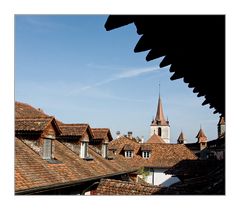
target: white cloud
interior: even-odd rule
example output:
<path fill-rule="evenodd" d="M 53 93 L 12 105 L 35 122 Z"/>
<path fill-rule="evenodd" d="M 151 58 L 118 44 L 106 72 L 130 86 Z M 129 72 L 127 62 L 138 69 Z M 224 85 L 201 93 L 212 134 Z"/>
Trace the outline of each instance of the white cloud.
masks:
<path fill-rule="evenodd" d="M 103 85 L 109 83 L 113 81 L 121 80 L 122 79 L 126 79 L 130 78 L 137 77 L 143 74 L 150 73 L 161 69 L 158 67 L 147 67 L 149 68 L 144 68 L 130 69 L 114 75 L 113 76 L 99 82 L 93 83 L 95 84 L 85 86 L 81 88 L 82 91 L 95 87 Z"/>

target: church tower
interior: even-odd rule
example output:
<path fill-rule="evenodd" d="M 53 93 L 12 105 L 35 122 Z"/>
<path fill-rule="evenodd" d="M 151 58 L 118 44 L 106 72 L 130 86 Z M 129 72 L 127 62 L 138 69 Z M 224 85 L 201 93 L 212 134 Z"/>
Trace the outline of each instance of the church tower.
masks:
<path fill-rule="evenodd" d="M 218 123 L 218 138 L 219 138 L 225 134 L 225 118 L 222 116 L 221 115 Z"/>
<path fill-rule="evenodd" d="M 153 118 L 150 128 L 150 137 L 155 134 L 161 137 L 166 143 L 170 143 L 170 128 L 169 121 L 165 119 L 163 111 L 162 102 L 161 103 L 160 93 L 159 96 L 157 110 L 156 115 L 154 120 Z"/>

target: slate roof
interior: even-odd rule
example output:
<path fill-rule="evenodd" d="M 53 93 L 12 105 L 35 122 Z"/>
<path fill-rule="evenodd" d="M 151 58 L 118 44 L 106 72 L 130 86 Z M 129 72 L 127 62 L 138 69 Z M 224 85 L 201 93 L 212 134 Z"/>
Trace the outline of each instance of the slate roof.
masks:
<path fill-rule="evenodd" d="M 146 143 L 166 143 L 162 138 L 154 133 L 147 141 Z"/>
<path fill-rule="evenodd" d="M 109 179 L 102 179 L 96 190 L 96 194 L 99 195 L 150 195 L 160 190 L 160 187 L 156 186 L 145 185 L 143 184 L 133 182 L 117 180 Z"/>
<path fill-rule="evenodd" d="M 82 159 L 76 154 L 61 143 L 55 139 L 55 158 L 60 162 L 56 164 L 52 164 L 43 159 L 22 141 L 15 137 L 15 192 L 20 193 L 25 191 L 27 192 L 37 190 L 51 189 L 51 187 L 60 186 L 66 186 L 72 183 L 77 183 L 84 182 L 87 180 L 93 180 L 106 177 L 110 177 L 116 174 L 122 174 L 128 172 L 134 171 L 134 169 L 130 168 L 125 161 L 107 160 L 103 158 L 89 147 L 89 154 L 94 160 L 88 161 Z"/>
<path fill-rule="evenodd" d="M 188 87 L 193 88 L 193 93 L 198 93 L 197 97 L 204 96 L 205 100 L 202 105 L 210 104 L 210 108 L 215 108 L 215 113 L 219 112 L 225 116 L 225 15 L 110 15 L 105 23 L 105 27 L 107 31 L 133 23 L 135 24 L 137 33 L 141 36 L 135 47 L 134 52 L 141 52 L 149 50 L 145 60 L 149 61 L 164 56 L 164 58 L 160 64 L 160 68 L 171 64 L 170 72 L 174 72 L 170 80 L 174 80 L 182 78 L 185 83 L 188 83 Z M 202 57 L 204 54 L 204 60 Z"/>
<path fill-rule="evenodd" d="M 109 149 L 113 148 L 111 147 L 117 148 L 115 157 L 118 157 L 122 159 L 126 159 L 124 160 L 133 167 L 149 167 L 168 168 L 173 166 L 180 161 L 186 159 L 193 159 L 191 160 L 197 159 L 197 158 L 194 153 L 189 150 L 185 145 L 179 144 L 168 144 L 164 143 L 164 144 L 159 143 L 151 144 L 147 143 L 143 143 L 141 144 L 133 141 L 126 137 L 121 137 L 115 140 L 114 140 L 109 143 Z M 147 159 L 143 159 L 141 151 L 141 146 L 145 146 L 150 147 L 152 148 L 151 152 L 151 156 Z M 133 149 L 133 157 L 131 158 L 125 158 L 123 152 L 125 145 L 130 145 Z"/>

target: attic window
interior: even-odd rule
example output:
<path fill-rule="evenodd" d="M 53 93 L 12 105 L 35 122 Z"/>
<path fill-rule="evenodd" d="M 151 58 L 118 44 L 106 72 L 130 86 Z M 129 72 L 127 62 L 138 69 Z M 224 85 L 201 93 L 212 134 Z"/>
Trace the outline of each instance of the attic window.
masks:
<path fill-rule="evenodd" d="M 51 159 L 52 157 L 52 140 L 50 139 L 46 139 L 48 138 L 44 139 L 43 148 L 43 159 Z"/>
<path fill-rule="evenodd" d="M 81 146 L 80 157 L 82 158 L 86 158 L 88 155 L 88 142 L 84 141 L 82 143 L 81 141 Z"/>
<path fill-rule="evenodd" d="M 142 157 L 146 159 L 149 158 L 150 158 L 150 151 L 142 151 Z"/>
<path fill-rule="evenodd" d="M 125 153 L 125 157 L 130 158 L 132 158 L 133 154 L 131 150 L 126 150 Z"/>

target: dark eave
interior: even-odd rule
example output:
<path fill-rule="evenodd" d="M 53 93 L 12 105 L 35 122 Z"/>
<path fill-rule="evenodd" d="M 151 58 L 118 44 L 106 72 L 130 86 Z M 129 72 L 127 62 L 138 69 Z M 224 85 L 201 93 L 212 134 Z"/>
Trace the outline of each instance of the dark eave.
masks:
<path fill-rule="evenodd" d="M 225 115 L 225 15 L 110 15 L 107 20 L 105 26 L 107 31 L 132 23 L 134 23 L 138 34 L 142 35 L 139 40 L 134 49 L 134 52 L 141 52 L 149 50 L 145 60 L 149 61 L 164 56 L 165 56 L 160 64 L 160 68 L 171 64 L 170 71 L 174 73 L 170 79 L 174 80 L 182 78 L 185 83 L 188 83 L 188 86 L 194 88 L 193 91 L 198 97 L 205 96 L 205 101 L 201 104 L 204 105 L 209 104 L 211 108 L 215 109 L 214 113 L 218 113 Z"/>

